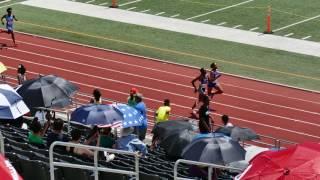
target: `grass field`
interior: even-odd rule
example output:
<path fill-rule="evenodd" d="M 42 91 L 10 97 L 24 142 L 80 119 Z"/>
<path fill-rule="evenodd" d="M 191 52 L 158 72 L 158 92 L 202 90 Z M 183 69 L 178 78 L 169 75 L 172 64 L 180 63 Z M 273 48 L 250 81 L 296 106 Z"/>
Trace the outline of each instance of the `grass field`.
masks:
<path fill-rule="evenodd" d="M 190 19 L 191 21 L 202 22 L 209 24 L 223 24 L 223 26 L 232 27 L 236 27 L 240 29 L 257 31 L 262 32 L 266 29 L 265 20 L 268 6 L 272 6 L 272 29 L 276 30 L 294 23 L 299 22 L 314 17 L 319 16 L 319 17 L 291 27 L 274 32 L 278 35 L 286 35 L 293 33 L 290 37 L 299 38 L 305 38 L 309 36 L 308 40 L 316 41 L 320 41 L 320 33 L 317 32 L 320 27 L 320 11 L 318 7 L 320 7 L 320 0 L 235 0 L 154 0 L 143 0 L 135 2 L 137 0 L 119 0 L 119 4 L 125 4 L 120 9 L 129 9 L 132 11 L 137 11 L 152 14 L 159 14 L 168 17 L 173 16 L 180 19 Z M 102 3 L 105 6 L 110 5 L 111 0 L 78 0 L 76 1 L 87 2 L 98 5 Z M 126 4 L 131 1 L 135 3 Z M 203 15 L 208 12 L 210 14 Z M 230 8 L 229 7 L 234 5 L 234 7 Z M 104 4 L 108 2 L 110 4 Z"/>
<path fill-rule="evenodd" d="M 320 90 L 320 72 L 318 67 L 320 67 L 320 58 L 295 54 L 282 51 L 268 49 L 201 37 L 160 30 L 104 20 L 42 9 L 20 5 L 14 5 L 15 13 L 20 20 L 16 25 L 16 29 L 20 31 L 76 42 L 137 54 L 200 67 L 208 67 L 209 64 L 214 61 L 218 63 L 222 71 L 229 73 L 256 78 L 308 89 Z"/>

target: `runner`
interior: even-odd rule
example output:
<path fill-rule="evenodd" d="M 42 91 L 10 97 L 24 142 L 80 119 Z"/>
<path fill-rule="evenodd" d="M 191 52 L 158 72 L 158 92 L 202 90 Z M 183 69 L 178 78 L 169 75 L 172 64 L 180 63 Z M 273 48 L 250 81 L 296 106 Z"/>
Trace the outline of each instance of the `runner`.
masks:
<path fill-rule="evenodd" d="M 6 22 L 6 27 L 7 31 L 5 31 L 6 33 L 11 34 L 11 36 L 15 47 L 17 45 L 15 41 L 15 37 L 14 35 L 13 28 L 14 20 L 17 21 L 18 21 L 15 16 L 15 15 L 12 14 L 12 8 L 8 8 L 7 10 L 7 14 L 3 15 L 1 19 L 2 24 L 4 25 L 5 24 L 4 21 L 5 18 Z"/>
<path fill-rule="evenodd" d="M 203 97 L 206 93 L 206 89 L 208 85 L 208 81 L 209 77 L 208 78 L 207 71 L 203 68 L 201 68 L 200 71 L 200 75 L 193 79 L 191 83 L 194 88 L 194 92 L 199 94 L 198 96 L 198 100 L 196 101 L 192 107 L 192 109 L 196 108 L 200 101 L 201 102 L 203 98 Z M 199 81 L 199 87 L 197 88 L 195 84 L 196 81 Z"/>
<path fill-rule="evenodd" d="M 223 89 L 222 88 L 218 82 L 217 80 L 221 77 L 221 74 L 218 70 L 217 64 L 216 63 L 212 63 L 210 67 L 211 67 L 212 70 L 210 72 L 208 86 L 208 97 L 209 95 L 212 99 L 215 94 L 221 94 L 223 93 Z M 213 90 L 213 88 L 217 90 L 214 92 L 212 92 Z"/>

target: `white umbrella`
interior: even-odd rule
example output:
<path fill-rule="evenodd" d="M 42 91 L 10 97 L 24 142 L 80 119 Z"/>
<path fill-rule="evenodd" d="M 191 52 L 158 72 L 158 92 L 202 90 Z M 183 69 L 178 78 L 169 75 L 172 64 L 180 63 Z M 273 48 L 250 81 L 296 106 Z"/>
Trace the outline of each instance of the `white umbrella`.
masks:
<path fill-rule="evenodd" d="M 0 119 L 15 119 L 21 116 L 22 116 L 30 111 L 22 99 L 22 97 L 10 86 L 6 84 L 0 84 Z"/>

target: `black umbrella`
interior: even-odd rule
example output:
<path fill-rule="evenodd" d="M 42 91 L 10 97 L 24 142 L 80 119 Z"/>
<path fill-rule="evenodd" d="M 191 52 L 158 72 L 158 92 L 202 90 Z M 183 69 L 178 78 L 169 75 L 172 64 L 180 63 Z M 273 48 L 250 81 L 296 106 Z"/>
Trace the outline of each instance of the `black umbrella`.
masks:
<path fill-rule="evenodd" d="M 182 153 L 183 158 L 189 160 L 203 162 L 207 163 L 222 164 L 222 165 L 236 161 L 244 160 L 246 151 L 240 145 L 238 142 L 232 140 L 231 138 L 224 136 L 225 137 L 205 138 L 201 138 L 194 141 L 186 147 L 185 148 Z"/>
<path fill-rule="evenodd" d="M 160 140 L 165 138 L 173 133 L 174 133 L 185 130 L 185 129 L 189 130 L 193 130 L 194 129 L 192 124 L 190 122 L 183 120 L 170 120 L 168 121 L 163 122 L 156 124 L 156 125 L 152 131 L 155 137 L 159 138 Z"/>
<path fill-rule="evenodd" d="M 16 90 L 23 98 L 25 102 L 29 108 L 38 107 L 59 107 L 61 108 L 71 104 L 71 97 L 75 94 L 78 89 L 78 87 L 66 80 L 62 78 L 58 77 L 54 75 L 48 75 L 44 76 L 40 76 L 39 78 L 29 80 L 23 83 L 23 85 Z"/>
<path fill-rule="evenodd" d="M 194 133 L 186 129 L 185 130 L 179 131 L 168 136 L 164 139 L 161 141 L 160 145 L 165 151 L 168 156 L 173 157 L 177 157 L 177 158 L 181 157 L 181 154 L 184 148 L 189 144 L 190 144 L 194 136 Z"/>
<path fill-rule="evenodd" d="M 231 134 L 231 130 L 232 132 L 233 127 L 220 127 L 214 131 L 216 132 L 214 133 L 222 133 L 226 135 L 226 136 L 230 136 Z"/>
<path fill-rule="evenodd" d="M 234 127 L 233 129 L 232 127 L 231 135 L 230 135 L 233 140 L 242 141 L 251 140 L 260 139 L 259 135 L 256 134 L 253 130 L 248 128 Z"/>

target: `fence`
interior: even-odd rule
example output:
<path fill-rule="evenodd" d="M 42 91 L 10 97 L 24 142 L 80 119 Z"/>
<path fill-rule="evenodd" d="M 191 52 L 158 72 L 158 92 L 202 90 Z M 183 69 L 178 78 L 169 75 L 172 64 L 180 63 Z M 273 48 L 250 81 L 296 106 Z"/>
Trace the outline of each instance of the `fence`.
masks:
<path fill-rule="evenodd" d="M 49 149 L 50 174 L 50 178 L 51 180 L 55 180 L 55 176 L 54 171 L 55 166 L 61 167 L 65 167 L 83 169 L 90 170 L 94 172 L 94 179 L 97 180 L 99 179 L 99 171 L 106 172 L 110 172 L 120 174 L 130 175 L 134 175 L 135 176 L 137 180 L 139 180 L 139 157 L 138 153 L 135 153 L 126 151 L 111 149 L 85 145 L 72 143 L 60 142 L 57 141 L 53 143 L 52 144 Z M 89 149 L 94 150 L 94 166 L 82 165 L 69 163 L 55 162 L 54 161 L 53 155 L 54 155 L 53 151 L 55 146 L 75 147 Z M 135 171 L 129 171 L 114 169 L 109 168 L 101 167 L 98 166 L 98 152 L 100 151 L 104 151 L 104 152 L 121 154 L 132 155 L 135 157 Z"/>
<path fill-rule="evenodd" d="M 226 166 L 219 165 L 215 164 L 207 163 L 200 162 L 187 160 L 181 159 L 180 159 L 176 161 L 174 167 L 174 180 L 191 180 L 193 179 L 183 178 L 178 177 L 178 165 L 181 163 L 192 165 L 200 166 L 204 167 L 208 167 L 208 180 L 212 180 L 212 169 L 214 168 L 230 170 L 241 172 L 242 172 L 242 170 L 237 168 L 234 168 Z"/>
<path fill-rule="evenodd" d="M 4 137 L 0 131 L 0 153 L 3 154 L 4 154 L 5 151 L 4 146 Z"/>

